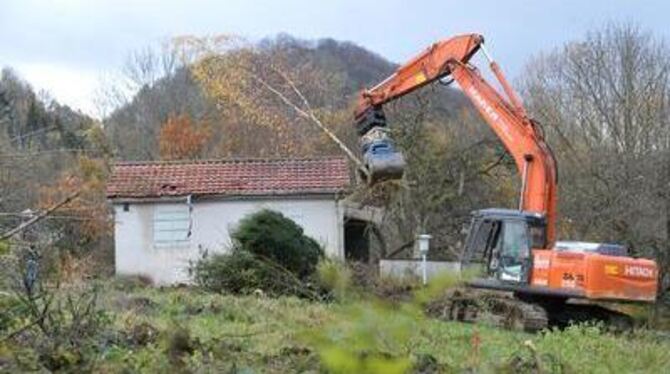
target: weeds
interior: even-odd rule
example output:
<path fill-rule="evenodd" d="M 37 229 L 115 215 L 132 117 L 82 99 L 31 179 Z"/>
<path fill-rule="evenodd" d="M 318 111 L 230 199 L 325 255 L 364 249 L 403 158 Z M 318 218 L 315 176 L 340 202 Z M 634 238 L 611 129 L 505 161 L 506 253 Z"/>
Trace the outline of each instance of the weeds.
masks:
<path fill-rule="evenodd" d="M 424 306 L 449 288 L 458 286 L 463 279 L 449 275 L 410 295 L 407 302 L 376 299 L 356 285 L 352 271 L 337 263 L 322 263 L 319 267 L 319 285 L 328 289 L 337 302 L 316 302 L 296 297 L 240 296 L 225 295 L 186 288 L 119 287 L 117 281 L 108 282 L 104 288 L 98 288 L 93 310 L 99 310 L 98 298 L 109 308 L 103 315 L 92 313 L 90 323 L 82 316 L 92 300 L 87 288 L 55 287 L 57 283 L 49 282 L 34 289 L 36 296 L 41 286 L 55 293 L 48 309 L 54 313 L 50 320 L 63 324 L 57 330 L 47 326 L 46 335 L 36 324 L 0 344 L 0 371 L 55 370 L 108 372 L 246 372 L 250 373 L 319 372 L 400 373 L 489 372 L 540 373 L 601 372 L 663 372 L 670 364 L 670 341 L 654 334 L 636 331 L 626 335 L 609 334 L 597 325 L 583 325 L 532 335 L 433 319 L 423 314 Z M 0 303 L 16 310 L 23 318 L 7 318 L 3 334 L 17 330 L 33 320 L 22 308 L 33 308 L 24 304 L 12 293 L 0 294 Z M 41 311 L 47 298 L 39 302 L 37 309 Z M 64 338 L 54 341 L 56 332 Z M 79 331 L 76 337 L 68 331 Z"/>
<path fill-rule="evenodd" d="M 317 286 L 326 293 L 325 297 L 341 301 L 347 300 L 352 295 L 352 274 L 350 268 L 340 261 L 330 259 L 326 259 L 319 262 L 316 271 Z"/>
<path fill-rule="evenodd" d="M 153 282 L 151 278 L 147 276 L 141 275 L 118 275 L 111 279 L 111 283 L 110 288 L 120 291 L 129 292 L 135 291 L 140 289 L 149 287 L 153 286 Z"/>
<path fill-rule="evenodd" d="M 12 304 L 7 315 L 3 319 L 3 331 L 2 342 L 11 341 L 22 347 L 30 348 L 40 364 L 49 370 L 55 370 L 86 365 L 97 345 L 96 337 L 108 320 L 106 313 L 98 308 L 98 286 L 61 288 L 58 276 L 44 271 L 44 257 L 35 247 L 23 250 L 18 250 L 6 270 L 12 285 L 11 294 L 8 298 Z"/>

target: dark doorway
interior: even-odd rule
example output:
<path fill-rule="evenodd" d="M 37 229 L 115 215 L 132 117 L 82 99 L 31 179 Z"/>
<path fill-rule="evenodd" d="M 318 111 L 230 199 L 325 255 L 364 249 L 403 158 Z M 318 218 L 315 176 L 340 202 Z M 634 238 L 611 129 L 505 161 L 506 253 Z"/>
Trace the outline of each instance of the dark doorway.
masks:
<path fill-rule="evenodd" d="M 365 221 L 354 219 L 348 219 L 345 223 L 344 227 L 345 233 L 345 257 L 347 261 L 368 262 L 370 257 L 370 241 L 369 236 L 368 223 Z"/>

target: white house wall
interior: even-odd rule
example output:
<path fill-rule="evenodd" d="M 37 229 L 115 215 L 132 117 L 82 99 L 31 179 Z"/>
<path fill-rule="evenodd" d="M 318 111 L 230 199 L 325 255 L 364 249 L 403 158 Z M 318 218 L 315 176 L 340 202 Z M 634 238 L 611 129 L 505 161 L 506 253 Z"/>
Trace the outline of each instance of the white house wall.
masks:
<path fill-rule="evenodd" d="M 181 203 L 130 203 L 128 211 L 124 211 L 123 204 L 115 204 L 115 257 L 117 274 L 142 275 L 150 276 L 156 284 L 168 284 L 188 281 L 188 261 L 198 259 L 201 249 L 211 252 L 223 252 L 230 248 L 231 240 L 229 234 L 244 216 L 265 208 L 279 211 L 302 226 L 306 234 L 319 242 L 325 249 L 327 256 L 343 258 L 343 226 L 342 213 L 336 200 L 332 198 L 227 200 L 207 201 L 197 201 L 193 203 L 191 237 L 187 244 L 174 247 L 155 247 L 153 240 L 153 229 L 154 209 L 159 204 L 163 206 L 185 206 L 186 202 Z"/>

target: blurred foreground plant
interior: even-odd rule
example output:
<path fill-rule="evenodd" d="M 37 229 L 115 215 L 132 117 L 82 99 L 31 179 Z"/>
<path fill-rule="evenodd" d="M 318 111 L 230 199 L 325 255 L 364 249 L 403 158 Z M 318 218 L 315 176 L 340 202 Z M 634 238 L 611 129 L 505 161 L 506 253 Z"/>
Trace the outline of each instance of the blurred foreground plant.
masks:
<path fill-rule="evenodd" d="M 34 369 L 36 363 L 49 370 L 80 368 L 90 363 L 91 351 L 97 350 L 99 333 L 108 321 L 107 315 L 98 307 L 98 285 L 70 285 L 66 288 L 61 287 L 60 277 L 57 269 L 48 268 L 50 258 L 48 251 L 52 248 L 33 245 L 25 248 L 17 248 L 8 256 L 3 259 L 10 289 L 6 299 L 12 303 L 4 317 L 0 339 L 0 343 L 12 341 L 19 347 L 36 356 L 24 362 L 19 358 L 19 365 Z"/>
<path fill-rule="evenodd" d="M 389 303 L 383 300 L 362 300 L 341 305 L 335 308 L 335 317 L 330 324 L 306 331 L 302 338 L 317 350 L 323 365 L 331 373 L 404 373 L 432 362 L 439 366 L 432 357 L 427 358 L 415 351 L 413 342 L 423 334 L 426 326 L 422 305 L 449 289 L 461 285 L 465 278 L 458 274 L 445 273 L 431 281 L 428 286 L 414 293 L 412 301 L 400 303 Z M 322 263 L 319 268 L 319 274 L 324 281 L 328 281 L 336 294 L 344 295 L 351 291 L 351 286 L 346 276 L 347 272 L 342 270 L 334 263 Z"/>

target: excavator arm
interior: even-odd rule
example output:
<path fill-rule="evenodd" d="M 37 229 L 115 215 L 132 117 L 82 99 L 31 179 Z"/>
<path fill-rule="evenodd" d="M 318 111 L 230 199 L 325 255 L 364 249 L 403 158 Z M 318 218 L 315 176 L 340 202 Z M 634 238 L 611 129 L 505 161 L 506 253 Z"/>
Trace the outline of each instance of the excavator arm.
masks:
<path fill-rule="evenodd" d="M 435 43 L 423 52 L 397 69 L 393 74 L 371 89 L 363 90 L 360 94 L 355 114 L 357 120 L 371 109 L 392 101 L 435 81 L 449 75 L 451 71 L 449 65 L 451 61 L 459 61 L 466 64 L 479 49 L 483 42 L 481 35 L 470 34 L 455 37 Z"/>
<path fill-rule="evenodd" d="M 555 159 L 538 126 L 527 115 L 520 100 L 505 78 L 498 66 L 485 51 L 483 36 L 476 34 L 466 34 L 437 42 L 408 62 L 398 68 L 396 72 L 371 89 L 363 90 L 359 95 L 355 113 L 356 127 L 361 139 L 361 144 L 372 183 L 380 180 L 401 177 L 404 164 L 404 158 L 396 165 L 390 165 L 385 161 L 376 165 L 375 144 L 391 143 L 384 130 L 386 123 L 383 106 L 388 103 L 433 82 L 451 77 L 457 83 L 501 141 L 514 160 L 521 178 L 519 210 L 542 215 L 546 220 L 546 248 L 551 248 L 555 241 L 556 199 L 557 173 Z M 503 90 L 504 96 L 484 79 L 478 70 L 468 62 L 479 50 L 483 51 L 490 64 L 490 68 Z"/>

